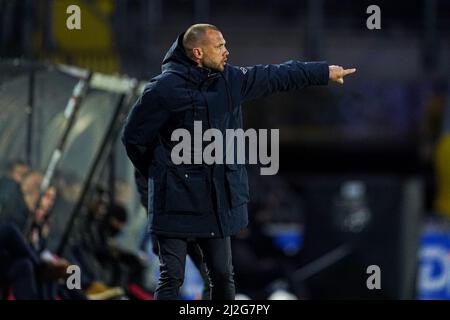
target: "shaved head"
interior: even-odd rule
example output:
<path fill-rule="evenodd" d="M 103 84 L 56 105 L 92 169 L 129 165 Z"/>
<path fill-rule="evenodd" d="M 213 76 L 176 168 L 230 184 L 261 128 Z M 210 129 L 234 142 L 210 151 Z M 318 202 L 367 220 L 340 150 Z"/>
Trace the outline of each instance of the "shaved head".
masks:
<path fill-rule="evenodd" d="M 187 29 L 183 37 L 183 46 L 187 56 L 199 66 L 222 72 L 223 71 L 228 58 L 229 53 L 225 46 L 226 42 L 221 32 L 216 26 L 208 24 L 194 24 Z"/>
<path fill-rule="evenodd" d="M 219 30 L 216 26 L 209 24 L 194 24 L 187 29 L 184 35 L 183 40 L 183 46 L 188 54 L 194 47 L 198 47 L 204 44 L 204 42 L 207 38 L 206 37 L 208 30 L 212 30 L 219 31 Z"/>

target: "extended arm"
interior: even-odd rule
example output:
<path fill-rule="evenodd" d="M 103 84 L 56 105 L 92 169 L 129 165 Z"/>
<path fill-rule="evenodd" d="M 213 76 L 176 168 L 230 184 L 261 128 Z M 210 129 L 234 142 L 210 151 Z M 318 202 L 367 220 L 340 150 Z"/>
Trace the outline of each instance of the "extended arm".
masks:
<path fill-rule="evenodd" d="M 247 101 L 268 95 L 277 92 L 300 89 L 307 86 L 314 85 L 326 85 L 331 80 L 339 83 L 343 83 L 343 77 L 356 71 L 356 69 L 352 69 L 346 70 L 338 66 L 329 66 L 324 62 L 309 62 L 290 61 L 280 64 L 260 65 L 244 68 L 236 68 L 242 82 L 241 89 L 242 100 Z"/>

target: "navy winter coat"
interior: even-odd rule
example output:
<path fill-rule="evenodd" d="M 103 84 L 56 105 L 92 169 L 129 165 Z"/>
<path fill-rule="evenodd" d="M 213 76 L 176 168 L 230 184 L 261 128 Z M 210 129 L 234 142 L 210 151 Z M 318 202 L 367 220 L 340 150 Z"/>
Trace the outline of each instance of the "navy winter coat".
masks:
<path fill-rule="evenodd" d="M 161 74 L 151 80 L 129 114 L 124 129 L 122 139 L 129 157 L 135 167 L 148 181 L 148 209 L 151 231 L 157 234 L 175 237 L 217 237 L 234 235 L 248 224 L 247 204 L 249 200 L 248 180 L 245 165 L 235 164 L 185 164 L 175 165 L 171 160 L 171 150 L 179 141 L 171 141 L 172 132 L 178 128 L 187 129 L 193 138 L 194 120 L 202 121 L 203 132 L 209 128 L 219 129 L 225 137 L 225 130 L 242 128 L 242 118 L 241 103 L 277 92 L 298 89 L 311 85 L 323 85 L 328 83 L 329 74 L 328 65 L 323 62 L 304 63 L 295 61 L 274 65 L 258 65 L 250 67 L 238 67 L 226 64 L 223 72 L 216 72 L 200 67 L 187 57 L 182 46 L 182 33 L 168 51 L 163 61 Z"/>

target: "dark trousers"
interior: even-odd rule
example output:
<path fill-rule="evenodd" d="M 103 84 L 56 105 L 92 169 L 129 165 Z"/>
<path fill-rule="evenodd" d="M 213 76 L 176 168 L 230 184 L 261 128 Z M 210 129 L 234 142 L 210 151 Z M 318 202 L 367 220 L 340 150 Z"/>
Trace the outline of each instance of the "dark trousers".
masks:
<path fill-rule="evenodd" d="M 206 264 L 204 256 L 202 251 L 196 241 L 189 241 L 187 248 L 187 254 L 191 259 L 195 266 L 198 270 L 201 276 L 203 283 L 202 300 L 211 300 L 211 293 L 209 273 Z"/>
<path fill-rule="evenodd" d="M 224 238 L 200 238 L 194 239 L 202 250 L 207 267 L 207 270 L 210 281 L 211 295 L 211 300 L 234 300 L 235 296 L 235 291 L 234 278 L 231 254 L 231 248 L 230 237 Z M 160 277 L 158 286 L 155 292 L 155 298 L 158 300 L 175 300 L 179 298 L 179 292 L 184 280 L 185 264 L 189 239 L 170 238 L 157 236 L 158 249 L 160 262 Z"/>

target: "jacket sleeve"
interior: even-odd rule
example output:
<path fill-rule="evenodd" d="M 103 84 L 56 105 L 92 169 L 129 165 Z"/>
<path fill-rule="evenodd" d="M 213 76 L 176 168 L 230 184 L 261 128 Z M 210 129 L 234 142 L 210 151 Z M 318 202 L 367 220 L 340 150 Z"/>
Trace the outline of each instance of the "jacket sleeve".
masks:
<path fill-rule="evenodd" d="M 164 104 L 163 100 L 156 87 L 157 82 L 152 82 L 146 86 L 142 95 L 136 102 L 127 118 L 123 131 L 122 140 L 128 156 L 137 171 L 144 177 L 148 177 L 148 168 L 150 163 L 153 158 L 153 153 L 157 140 L 158 134 L 160 129 L 165 123 L 169 117 L 169 108 Z"/>
<path fill-rule="evenodd" d="M 140 197 L 140 201 L 143 207 L 144 206 L 148 211 L 148 186 L 147 179 L 138 172 L 140 171 L 135 170 L 134 174 L 136 186 Z"/>
<path fill-rule="evenodd" d="M 329 73 L 328 63 L 324 62 L 301 62 L 292 60 L 281 64 L 259 65 L 248 67 L 243 67 L 239 68 L 239 72 L 242 78 L 241 93 L 241 97 L 242 101 L 246 101 L 266 96 L 273 93 L 278 92 L 299 89 L 312 85 L 328 85 Z"/>

